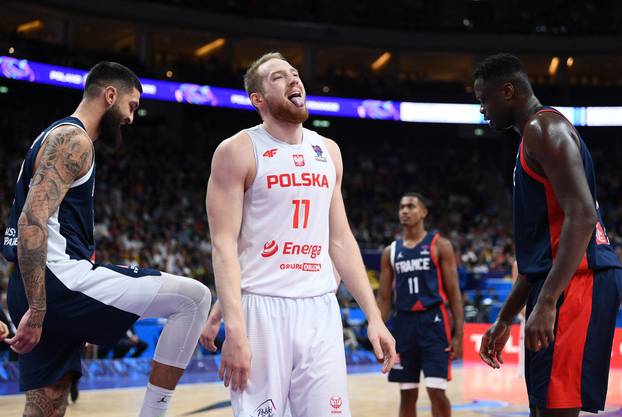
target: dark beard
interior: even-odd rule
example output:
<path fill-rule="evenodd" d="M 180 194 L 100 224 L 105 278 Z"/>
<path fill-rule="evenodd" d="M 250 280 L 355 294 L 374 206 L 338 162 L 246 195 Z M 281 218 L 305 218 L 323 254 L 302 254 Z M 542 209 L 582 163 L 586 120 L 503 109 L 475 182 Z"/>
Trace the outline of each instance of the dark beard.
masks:
<path fill-rule="evenodd" d="M 280 101 L 277 103 L 272 103 L 268 100 L 267 102 L 270 113 L 274 118 L 278 120 L 287 122 L 297 124 L 305 122 L 308 118 L 308 111 L 306 105 L 300 108 L 297 107 L 294 109 L 286 103 Z"/>
<path fill-rule="evenodd" d="M 122 138 L 121 123 L 123 117 L 117 105 L 112 105 L 103 115 L 100 121 L 100 131 L 98 139 L 100 141 L 109 148 L 116 149 L 121 145 Z"/>

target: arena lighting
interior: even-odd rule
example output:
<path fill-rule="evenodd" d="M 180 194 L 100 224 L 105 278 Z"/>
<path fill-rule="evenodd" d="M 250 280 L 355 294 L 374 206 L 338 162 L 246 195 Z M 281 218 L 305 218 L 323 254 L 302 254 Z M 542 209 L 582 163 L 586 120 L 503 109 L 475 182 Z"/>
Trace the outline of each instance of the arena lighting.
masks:
<path fill-rule="evenodd" d="M 37 19 L 32 21 L 21 24 L 17 27 L 16 31 L 19 33 L 27 33 L 36 30 L 40 29 L 44 26 L 42 21 Z"/>
<path fill-rule="evenodd" d="M 422 123 L 453 124 L 469 124 L 480 125 L 486 123 L 479 111 L 480 106 L 476 104 L 402 102 L 371 99 L 357 99 L 322 96 L 307 96 L 307 107 L 310 114 L 319 117 L 341 117 L 361 119 L 370 119 Z M 141 82 L 143 87 L 143 98 L 207 106 L 230 108 L 254 111 L 247 94 L 242 90 L 142 78 Z M 83 70 L 17 59 L 9 56 L 0 56 L 0 78 L 5 78 L 43 84 L 76 89 L 82 89 L 87 71 Z M 555 107 L 576 126 L 622 126 L 622 106 L 615 107 Z"/>
<path fill-rule="evenodd" d="M 15 51 L 14 47 L 9 47 L 9 51 L 8 49 L 9 54 L 13 54 Z"/>
<path fill-rule="evenodd" d="M 225 44 L 225 39 L 223 38 L 219 38 L 195 50 L 195 56 L 199 57 L 203 57 L 207 56 L 217 49 L 221 47 Z"/>
<path fill-rule="evenodd" d="M 316 119 L 312 120 L 312 126 L 318 128 L 326 128 L 330 127 L 330 121 L 328 120 L 327 120 Z"/>
<path fill-rule="evenodd" d="M 551 76 L 555 75 L 557 71 L 559 64 L 559 58 L 557 57 L 553 57 L 551 60 L 548 70 L 548 74 Z"/>
<path fill-rule="evenodd" d="M 574 58 L 572 57 L 568 57 L 566 61 L 567 68 L 568 66 L 569 68 L 573 66 L 574 64 Z"/>
<path fill-rule="evenodd" d="M 379 56 L 370 66 L 370 68 L 374 71 L 380 70 L 383 67 L 387 64 L 391 57 L 391 53 L 387 52 L 385 52 Z"/>

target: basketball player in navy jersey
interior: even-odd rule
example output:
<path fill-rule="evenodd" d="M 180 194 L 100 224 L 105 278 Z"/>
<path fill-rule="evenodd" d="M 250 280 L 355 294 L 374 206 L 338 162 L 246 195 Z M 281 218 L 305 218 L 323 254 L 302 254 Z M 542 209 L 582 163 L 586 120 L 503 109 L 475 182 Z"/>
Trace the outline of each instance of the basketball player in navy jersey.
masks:
<path fill-rule="evenodd" d="M 479 354 L 490 367 L 497 368 L 503 363 L 501 352 L 510 334 L 510 325 L 525 303 L 527 308 L 525 375 L 532 416 L 578 416 L 581 410 L 595 413 L 604 409 L 612 344 L 622 287 L 622 267 L 608 239 L 598 205 L 594 167 L 589 150 L 572 124 L 557 110 L 542 105 L 533 92 L 523 65 L 517 57 L 507 54 L 499 54 L 486 58 L 474 70 L 474 93 L 481 106 L 481 112 L 494 129 L 513 129 L 522 136 L 514 172 L 514 233 L 518 271 L 518 278 L 496 321 L 483 337 Z"/>
<path fill-rule="evenodd" d="M 448 381 L 451 377 L 450 361 L 462 357 L 463 307 L 459 288 L 455 256 L 451 243 L 437 234 L 426 230 L 424 222 L 428 212 L 424 198 L 419 193 L 406 193 L 400 200 L 399 219 L 403 229 L 403 237 L 389 245 L 382 254 L 380 284 L 377 299 L 383 319 L 387 320 L 393 303 L 395 308 L 395 313 L 392 318 L 392 333 L 395 337 L 398 360 L 389 373 L 389 381 L 400 383 L 400 406 L 399 417 L 416 417 L 416 406 L 421 370 L 424 374 L 425 383 L 432 407 L 432 416 L 437 417 L 447 417 L 451 415 L 450 403 L 445 393 Z M 446 305 L 448 301 L 451 309 L 454 326 L 452 337 Z"/>
<path fill-rule="evenodd" d="M 71 382 L 81 375 L 80 358 L 85 342 L 101 345 L 114 344 L 139 317 L 164 317 L 168 319 L 157 345 L 151 374 L 140 417 L 164 417 L 174 389 L 193 352 L 210 307 L 211 297 L 208 289 L 197 281 L 149 269 L 96 264 L 93 231 L 95 173 L 94 140 L 117 145 L 121 138 L 121 127 L 131 123 L 142 92 L 141 82 L 132 71 L 118 63 L 102 62 L 92 68 L 86 79 L 82 101 L 72 115 L 53 123 L 40 134 L 27 152 L 17 179 L 15 195 L 3 241 L 3 255 L 16 266 L 9 280 L 8 299 L 10 313 L 18 327 L 15 336 L 6 341 L 19 354 L 20 388 L 27 393 L 24 416 L 64 416 Z"/>

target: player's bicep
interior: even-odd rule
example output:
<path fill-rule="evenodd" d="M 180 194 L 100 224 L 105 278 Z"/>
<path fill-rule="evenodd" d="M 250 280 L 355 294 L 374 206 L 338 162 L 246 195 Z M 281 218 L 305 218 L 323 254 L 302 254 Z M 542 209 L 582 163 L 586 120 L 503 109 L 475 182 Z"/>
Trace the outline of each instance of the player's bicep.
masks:
<path fill-rule="evenodd" d="M 562 209 L 567 215 L 577 211 L 594 211 L 595 209 L 585 172 L 579 146 L 573 137 L 566 121 L 544 121 L 541 125 L 525 129 L 525 140 L 529 148 L 530 155 L 536 159 L 550 183 Z"/>
<path fill-rule="evenodd" d="M 211 237 L 214 244 L 218 244 L 220 240 L 235 241 L 238 237 L 241 226 L 244 195 L 244 186 L 246 173 L 245 164 L 235 154 L 234 143 L 224 143 L 218 147 L 213 156 L 211 173 L 208 182 L 206 197 L 206 206 Z"/>
<path fill-rule="evenodd" d="M 443 283 L 446 290 L 452 289 L 458 286 L 457 265 L 454 251 L 451 242 L 446 239 L 440 239 L 437 243 L 438 251 L 440 259 L 439 261 Z"/>
<path fill-rule="evenodd" d="M 390 296 L 394 277 L 394 273 L 390 257 L 390 247 L 387 247 L 383 252 L 381 258 L 381 267 L 380 276 L 379 290 L 379 295 L 387 300 Z"/>
<path fill-rule="evenodd" d="M 35 213 L 47 219 L 57 209 L 73 182 L 89 171 L 93 158 L 93 149 L 91 140 L 80 130 L 74 127 L 64 128 L 55 129 L 49 137 L 32 178 L 24 209 L 25 213 L 31 215 Z"/>
<path fill-rule="evenodd" d="M 331 200 L 329 215 L 329 222 L 331 241 L 338 244 L 351 230 L 348 222 L 341 189 L 343 169 L 341 154 L 339 148 L 335 142 L 328 139 L 324 139 L 335 168 L 335 173 L 336 177 L 335 186 Z"/>

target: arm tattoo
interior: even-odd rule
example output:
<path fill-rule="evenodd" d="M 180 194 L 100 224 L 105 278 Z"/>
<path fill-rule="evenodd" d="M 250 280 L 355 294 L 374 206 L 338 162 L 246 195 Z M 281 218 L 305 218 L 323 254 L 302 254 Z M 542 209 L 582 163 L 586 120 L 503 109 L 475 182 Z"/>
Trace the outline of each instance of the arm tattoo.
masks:
<path fill-rule="evenodd" d="M 21 214 L 18 221 L 18 262 L 25 288 L 27 299 L 32 310 L 43 312 L 46 308 L 45 279 L 45 271 L 47 255 L 47 222 L 49 218 L 56 210 L 73 182 L 92 160 L 93 154 L 91 144 L 87 146 L 80 130 L 76 128 L 67 128 L 61 127 L 54 131 L 47 140 L 37 169 L 32 178 L 29 191 Z M 33 314 L 29 326 L 34 327 L 41 327 L 43 314 Z"/>

